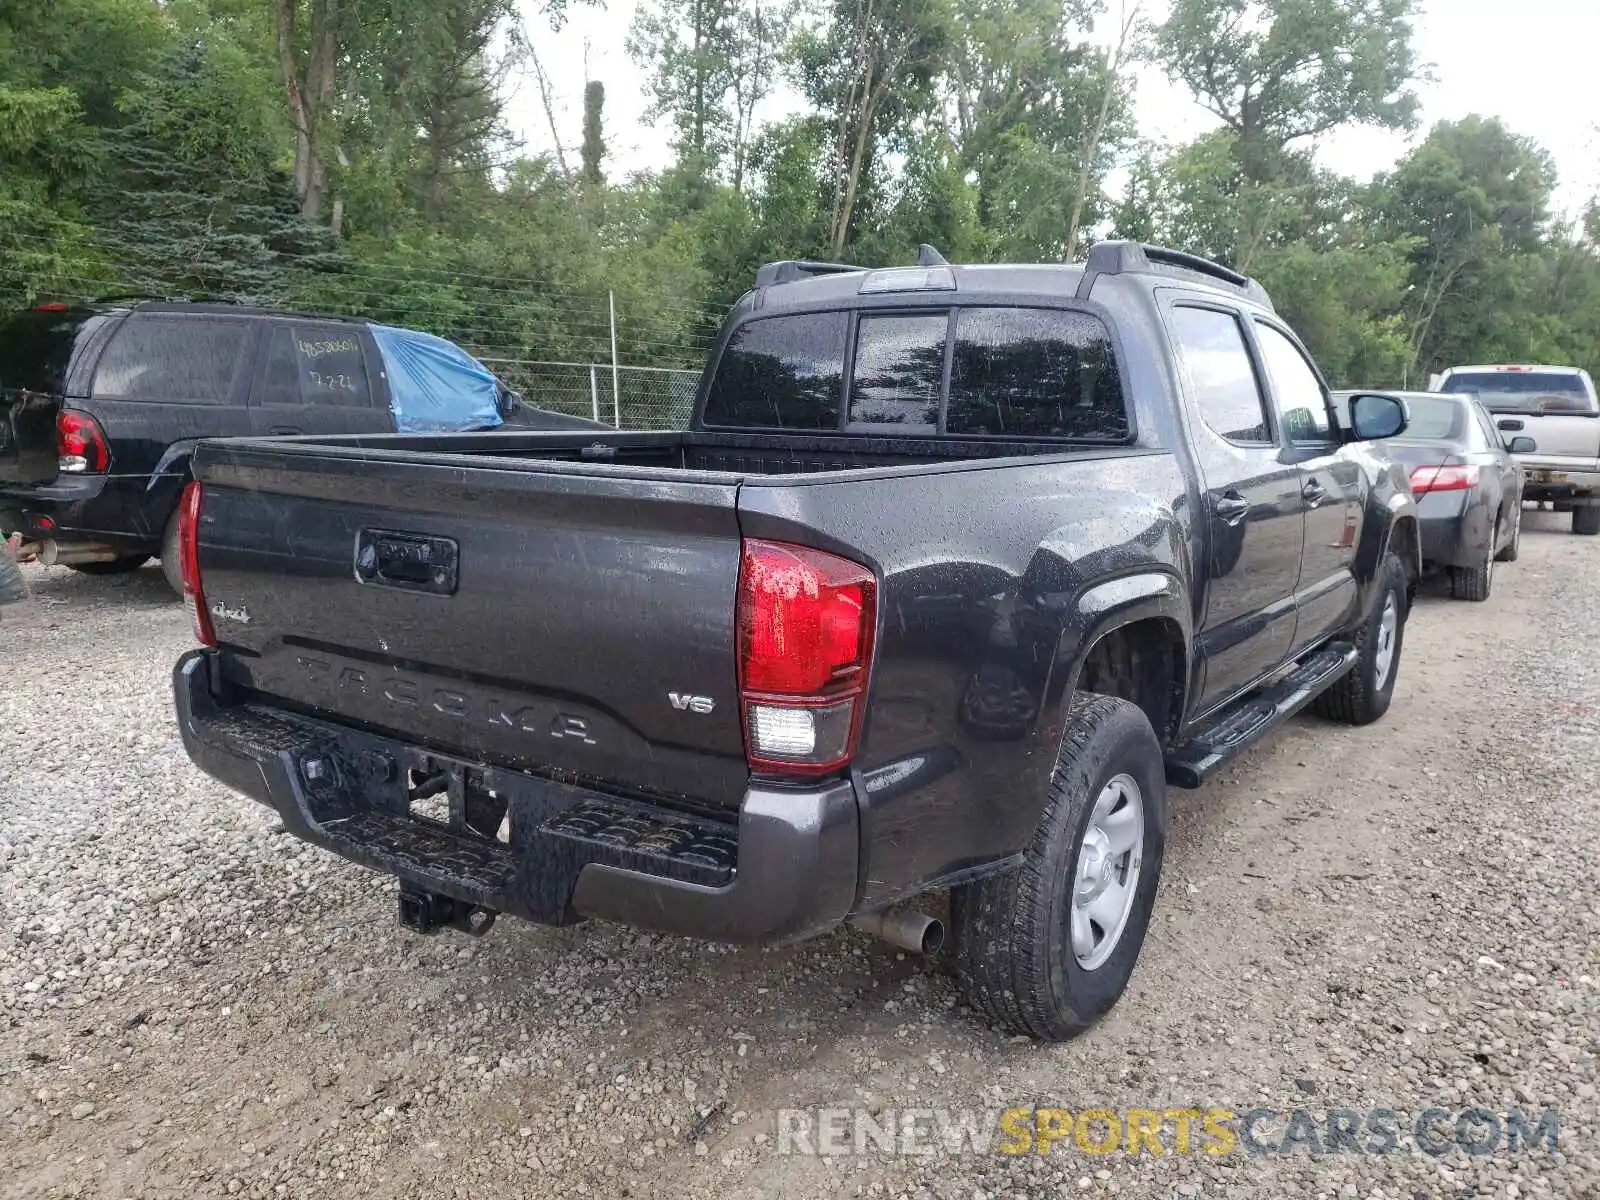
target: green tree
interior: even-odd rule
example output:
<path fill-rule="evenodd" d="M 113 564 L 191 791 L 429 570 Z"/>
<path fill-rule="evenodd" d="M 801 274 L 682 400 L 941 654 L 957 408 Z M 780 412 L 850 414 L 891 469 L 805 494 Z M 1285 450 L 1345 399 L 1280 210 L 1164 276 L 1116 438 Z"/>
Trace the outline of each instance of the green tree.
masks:
<path fill-rule="evenodd" d="M 795 0 L 656 0 L 638 9 L 626 40 L 629 53 L 647 73 L 647 89 L 651 100 L 646 119 L 672 121 L 679 161 L 692 162 L 706 174 L 723 174 L 737 191 L 743 190 L 757 107 L 772 92 L 784 38 L 796 11 Z"/>
<path fill-rule="evenodd" d="M 1489 346 L 1515 341 L 1516 317 L 1509 328 L 1502 323 L 1509 312 L 1519 312 L 1518 294 L 1527 284 L 1529 259 L 1540 252 L 1548 235 L 1550 198 L 1555 184 L 1554 165 L 1542 147 L 1507 130 L 1498 120 L 1472 116 L 1458 122 L 1441 122 L 1394 170 L 1374 184 L 1374 205 L 1387 236 L 1412 240 L 1408 317 L 1412 361 L 1420 365 L 1444 364 L 1482 355 Z"/>
<path fill-rule="evenodd" d="M 1118 46 L 1106 51 L 1088 39 L 1099 4 L 1090 0 L 958 0 L 946 82 L 963 165 L 977 179 L 979 216 L 992 235 L 992 253 L 1005 259 L 1052 260 L 1074 257 L 1080 229 L 1102 215 L 1099 185 L 1133 130 L 1123 69 L 1137 39 L 1137 6 L 1123 9 Z"/>
<path fill-rule="evenodd" d="M 830 206 L 827 247 L 830 257 L 840 258 L 853 233 L 857 207 L 864 192 L 873 185 L 872 174 L 883 150 L 906 139 L 916 119 L 931 110 L 934 102 L 934 84 L 943 69 L 953 27 L 953 14 L 947 0 L 832 0 L 823 29 L 803 31 L 793 46 L 799 80 L 807 97 L 826 118 L 830 129 L 826 183 Z"/>
<path fill-rule="evenodd" d="M 93 200 L 99 242 L 124 289 L 152 295 L 208 296 L 280 304 L 290 295 L 295 272 L 329 266 L 334 249 L 329 231 L 299 215 L 290 181 L 277 166 L 275 111 L 261 100 L 271 80 L 240 46 L 220 38 L 199 38 L 164 51 L 122 99 L 126 121 L 107 157 L 105 177 Z"/>
<path fill-rule="evenodd" d="M 1296 143 L 1344 126 L 1359 124 L 1406 130 L 1414 125 L 1417 101 L 1411 85 L 1417 66 L 1411 39 L 1416 0 L 1176 0 L 1156 36 L 1156 53 L 1172 78 L 1186 85 L 1198 101 L 1222 121 L 1237 173 L 1230 192 L 1240 208 L 1236 233 L 1228 250 L 1234 265 L 1244 271 L 1265 241 L 1274 209 L 1282 202 L 1275 189 L 1287 170 L 1285 158 Z"/>

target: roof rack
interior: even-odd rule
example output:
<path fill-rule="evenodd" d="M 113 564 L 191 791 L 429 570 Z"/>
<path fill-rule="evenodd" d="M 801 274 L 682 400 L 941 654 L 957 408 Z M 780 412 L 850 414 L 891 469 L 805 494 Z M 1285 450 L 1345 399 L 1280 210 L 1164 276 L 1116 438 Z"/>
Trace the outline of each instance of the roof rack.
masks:
<path fill-rule="evenodd" d="M 1076 292 L 1077 298 L 1087 299 L 1096 279 L 1101 275 L 1138 274 L 1168 274 L 1185 273 L 1202 275 L 1210 282 L 1226 285 L 1269 310 L 1274 307 L 1266 290 L 1257 280 L 1204 257 L 1177 250 L 1127 241 L 1108 241 L 1094 245 L 1088 255 L 1085 272 Z"/>
<path fill-rule="evenodd" d="M 754 287 L 758 289 L 797 281 L 801 279 L 824 275 L 866 271 L 870 268 L 848 264 L 812 261 L 785 260 L 765 264 L 758 269 Z"/>

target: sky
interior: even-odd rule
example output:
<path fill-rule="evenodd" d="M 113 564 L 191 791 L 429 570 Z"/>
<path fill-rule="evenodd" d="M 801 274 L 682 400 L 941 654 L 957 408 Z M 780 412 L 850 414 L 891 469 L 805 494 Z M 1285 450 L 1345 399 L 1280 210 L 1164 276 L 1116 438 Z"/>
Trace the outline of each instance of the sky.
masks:
<path fill-rule="evenodd" d="M 1500 117 L 1509 128 L 1537 140 L 1554 156 L 1560 179 L 1556 208 L 1574 214 L 1587 198 L 1600 192 L 1600 78 L 1594 47 L 1600 42 L 1600 0 L 1426 0 L 1413 40 L 1427 77 L 1418 86 L 1423 124 L 1411 135 L 1359 128 L 1342 129 L 1324 137 L 1313 147 L 1323 166 L 1364 180 L 1389 167 L 1435 122 L 1476 113 Z M 525 0 L 526 20 L 551 87 L 562 144 L 577 158 L 584 80 L 595 77 L 605 84 L 606 171 L 613 176 L 663 167 L 671 162 L 671 128 L 644 125 L 643 76 L 624 48 L 637 0 L 610 0 L 603 9 L 571 5 L 562 30 L 551 34 L 535 12 L 537 0 Z M 1191 139 L 1218 123 L 1156 67 L 1139 72 L 1135 106 L 1143 136 L 1176 143 Z M 531 154 L 552 149 L 555 140 L 530 71 L 519 78 L 507 112 L 512 129 Z M 786 88 L 770 100 L 761 116 L 777 119 L 801 107 L 799 97 Z M 1165 7 L 1163 0 L 1146 0 L 1146 9 L 1156 16 Z M 1114 20 L 1101 22 L 1108 36 Z"/>

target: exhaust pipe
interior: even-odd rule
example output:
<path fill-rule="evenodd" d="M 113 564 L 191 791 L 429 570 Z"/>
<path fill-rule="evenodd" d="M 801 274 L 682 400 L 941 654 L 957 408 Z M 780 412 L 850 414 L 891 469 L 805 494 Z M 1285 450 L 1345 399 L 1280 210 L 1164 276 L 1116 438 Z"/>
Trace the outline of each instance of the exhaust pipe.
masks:
<path fill-rule="evenodd" d="M 47 566 L 110 562 L 122 556 L 115 548 L 108 545 L 92 543 L 74 543 L 63 545 L 52 539 L 47 539 L 38 544 L 37 559 Z"/>
<path fill-rule="evenodd" d="M 936 918 L 915 911 L 887 912 L 882 911 L 858 915 L 849 919 L 849 924 L 862 931 L 913 953 L 925 956 L 936 955 L 944 945 L 945 931 L 943 923 Z"/>

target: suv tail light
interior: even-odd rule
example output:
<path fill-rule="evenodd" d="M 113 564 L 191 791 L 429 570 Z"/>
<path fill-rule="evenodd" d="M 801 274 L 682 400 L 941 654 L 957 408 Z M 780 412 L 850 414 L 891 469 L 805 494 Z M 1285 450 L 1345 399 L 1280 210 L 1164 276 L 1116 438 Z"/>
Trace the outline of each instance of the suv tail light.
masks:
<path fill-rule="evenodd" d="M 185 605 L 189 610 L 197 640 L 204 646 L 216 647 L 217 643 L 211 618 L 206 606 L 199 564 L 198 539 L 198 528 L 203 499 L 202 485 L 195 480 L 186 484 L 180 500 L 178 535 L 180 573 L 182 578 Z"/>
<path fill-rule="evenodd" d="M 831 554 L 802 546 L 748 539 L 743 542 L 737 609 L 739 676 L 748 763 L 752 769 L 807 777 L 832 772 L 848 764 L 855 755 L 862 721 L 876 625 L 876 577 L 867 567 Z"/>
<path fill-rule="evenodd" d="M 103 473 L 108 470 L 110 462 L 109 450 L 103 431 L 97 421 L 87 414 L 64 408 L 58 413 L 56 423 L 57 431 L 58 471 L 64 473 Z"/>
<path fill-rule="evenodd" d="M 1415 495 L 1441 491 L 1466 490 L 1476 486 L 1479 476 L 1479 468 L 1475 466 L 1418 466 L 1411 471 L 1410 481 L 1412 490 Z"/>

